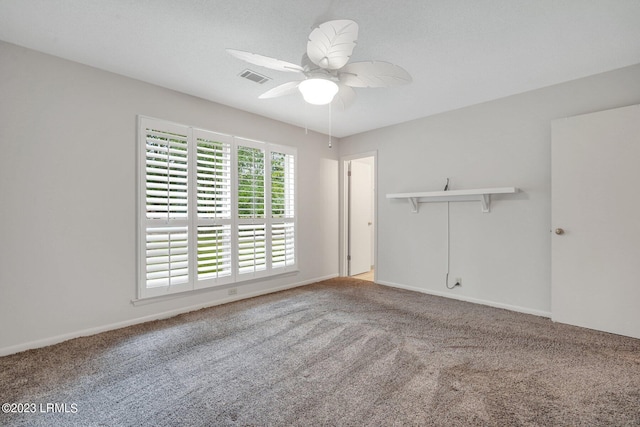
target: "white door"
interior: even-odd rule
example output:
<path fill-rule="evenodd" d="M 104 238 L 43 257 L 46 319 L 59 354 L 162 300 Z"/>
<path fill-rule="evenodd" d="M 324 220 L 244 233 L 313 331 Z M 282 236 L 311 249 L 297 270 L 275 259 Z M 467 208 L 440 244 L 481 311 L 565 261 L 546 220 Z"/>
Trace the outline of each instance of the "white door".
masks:
<path fill-rule="evenodd" d="M 372 167 L 369 163 L 355 160 L 350 162 L 351 172 L 349 194 L 349 253 L 350 257 L 349 268 L 349 275 L 355 275 L 370 271 L 372 263 L 372 231 L 373 224 L 372 205 L 373 196 L 372 177 Z"/>
<path fill-rule="evenodd" d="M 557 120 L 552 123 L 552 317 L 554 321 L 640 338 L 640 105 L 622 108 Z"/>

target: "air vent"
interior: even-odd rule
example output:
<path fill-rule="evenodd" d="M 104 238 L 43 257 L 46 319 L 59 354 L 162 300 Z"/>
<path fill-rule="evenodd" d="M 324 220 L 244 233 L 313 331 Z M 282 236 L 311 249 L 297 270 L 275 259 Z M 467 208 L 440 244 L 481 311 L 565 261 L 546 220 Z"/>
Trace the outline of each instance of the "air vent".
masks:
<path fill-rule="evenodd" d="M 239 76 L 260 84 L 262 84 L 272 79 L 248 69 L 247 69 L 240 73 Z"/>

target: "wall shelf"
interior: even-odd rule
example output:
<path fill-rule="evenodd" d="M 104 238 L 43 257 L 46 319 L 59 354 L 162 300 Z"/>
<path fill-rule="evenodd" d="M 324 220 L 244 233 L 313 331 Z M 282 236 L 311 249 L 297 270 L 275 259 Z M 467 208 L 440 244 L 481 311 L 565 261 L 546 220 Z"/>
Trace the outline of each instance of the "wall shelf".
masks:
<path fill-rule="evenodd" d="M 520 191 L 515 187 L 502 187 L 500 188 L 470 189 L 466 190 L 455 190 L 443 191 L 423 192 L 403 193 L 387 194 L 386 199 L 408 199 L 413 213 L 417 213 L 419 209 L 419 203 L 438 202 L 480 201 L 482 206 L 482 212 L 490 212 L 491 194 L 511 194 Z"/>

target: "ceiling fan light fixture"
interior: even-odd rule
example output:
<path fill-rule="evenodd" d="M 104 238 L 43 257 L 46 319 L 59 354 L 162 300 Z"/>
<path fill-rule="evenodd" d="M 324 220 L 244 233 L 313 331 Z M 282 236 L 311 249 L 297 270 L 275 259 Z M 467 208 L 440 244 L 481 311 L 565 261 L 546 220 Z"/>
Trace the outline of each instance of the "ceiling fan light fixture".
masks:
<path fill-rule="evenodd" d="M 383 61 L 368 61 L 348 63 L 358 40 L 358 24 L 351 20 L 340 19 L 325 22 L 315 27 L 308 36 L 306 52 L 303 56 L 301 65 L 249 52 L 232 49 L 227 49 L 228 53 L 234 57 L 249 63 L 273 70 L 284 72 L 292 72 L 304 76 L 305 80 L 294 79 L 270 89 L 259 96 L 259 99 L 268 99 L 300 92 L 307 103 L 315 105 L 326 105 L 332 103 L 337 93 L 336 108 L 343 110 L 353 103 L 355 96 L 354 87 L 390 87 L 409 83 L 413 80 L 407 71 L 396 65 Z"/>
<path fill-rule="evenodd" d="M 301 82 L 298 87 L 298 88 L 306 102 L 315 105 L 324 105 L 329 104 L 337 93 L 339 89 L 337 84 L 330 80 L 322 78 L 311 78 Z"/>

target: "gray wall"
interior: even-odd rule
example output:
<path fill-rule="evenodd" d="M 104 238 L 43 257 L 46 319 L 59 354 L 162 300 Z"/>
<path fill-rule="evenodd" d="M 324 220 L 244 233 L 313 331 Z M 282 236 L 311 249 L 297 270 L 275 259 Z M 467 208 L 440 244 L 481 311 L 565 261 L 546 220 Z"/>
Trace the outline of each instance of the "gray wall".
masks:
<path fill-rule="evenodd" d="M 327 149 L 327 137 L 295 127 L 138 81 L 0 42 L 0 325 L 0 355 L 77 336 L 160 317 L 229 300 L 226 290 L 210 290 L 151 304 L 133 306 L 130 301 L 136 297 L 136 116 L 140 114 L 249 138 L 298 147 L 298 240 L 299 274 L 238 287 L 238 298 L 338 275 L 338 215 L 338 172 L 337 149 Z"/>
<path fill-rule="evenodd" d="M 378 150 L 378 239 L 377 276 L 380 283 L 548 316 L 551 309 L 550 268 L 550 225 L 551 207 L 550 182 L 550 120 L 640 103 L 640 64 L 618 70 L 573 81 L 341 139 L 340 156 L 346 156 Z M 515 186 L 522 190 L 520 194 L 494 197 L 490 213 L 481 213 L 479 202 L 458 202 L 450 204 L 450 278 L 462 278 L 463 286 L 452 291 L 444 287 L 447 264 L 447 203 L 421 204 L 419 214 L 411 214 L 408 203 L 385 199 L 388 193 L 443 190 L 447 176 L 451 179 L 450 189 L 462 189 Z"/>

